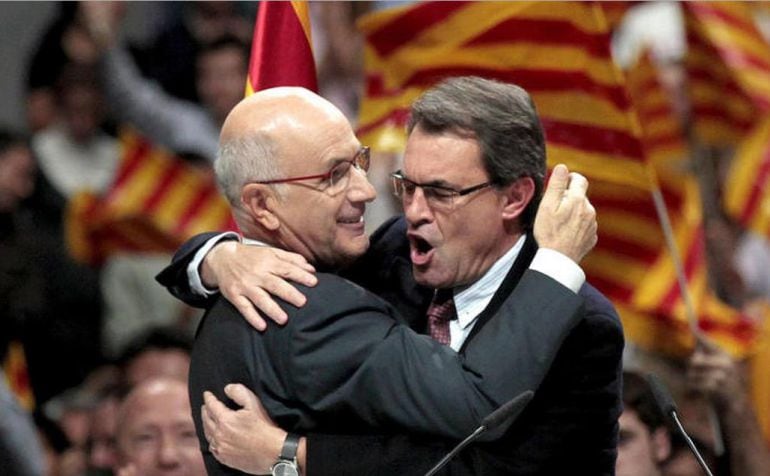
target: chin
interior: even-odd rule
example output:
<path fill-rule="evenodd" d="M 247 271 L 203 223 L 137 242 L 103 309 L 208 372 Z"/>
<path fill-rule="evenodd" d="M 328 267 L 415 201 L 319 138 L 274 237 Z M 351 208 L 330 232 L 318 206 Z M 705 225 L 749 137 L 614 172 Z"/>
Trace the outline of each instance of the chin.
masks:
<path fill-rule="evenodd" d="M 431 288 L 439 288 L 450 287 L 452 283 L 447 283 L 447 280 L 438 275 L 436 272 L 433 272 L 429 269 L 421 269 L 413 265 L 412 268 L 415 280 L 419 285 Z"/>

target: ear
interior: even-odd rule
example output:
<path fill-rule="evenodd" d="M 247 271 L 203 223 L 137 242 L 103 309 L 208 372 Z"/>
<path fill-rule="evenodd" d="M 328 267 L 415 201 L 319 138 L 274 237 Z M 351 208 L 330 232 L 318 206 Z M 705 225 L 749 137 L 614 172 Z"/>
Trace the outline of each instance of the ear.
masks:
<path fill-rule="evenodd" d="M 534 180 L 530 177 L 523 177 L 518 179 L 503 189 L 503 209 L 502 218 L 506 221 L 512 221 L 521 216 L 521 215 L 532 200 L 535 192 L 535 187 Z"/>
<path fill-rule="evenodd" d="M 669 431 L 664 427 L 660 427 L 651 433 L 651 438 L 652 454 L 655 460 L 655 462 L 659 464 L 668 459 L 671 454 L 671 443 Z"/>
<path fill-rule="evenodd" d="M 278 201 L 275 191 L 267 185 L 251 183 L 244 186 L 241 191 L 241 205 L 254 222 L 266 229 L 273 231 L 277 229 L 280 225 L 280 221 L 274 211 Z"/>

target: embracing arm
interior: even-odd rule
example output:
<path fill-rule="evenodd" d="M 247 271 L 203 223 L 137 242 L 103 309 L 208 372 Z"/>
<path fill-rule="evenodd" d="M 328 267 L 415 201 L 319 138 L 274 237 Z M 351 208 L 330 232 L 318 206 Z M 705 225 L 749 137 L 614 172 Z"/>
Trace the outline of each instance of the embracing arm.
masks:
<path fill-rule="evenodd" d="M 528 271 L 496 315 L 475 338 L 479 351 L 471 350 L 462 355 L 383 316 L 384 304 L 352 285 L 331 287 L 341 278 L 326 275 L 322 280 L 324 293 L 332 292 L 335 300 L 310 298 L 307 304 L 292 319 L 291 334 L 281 339 L 266 339 L 268 355 L 280 355 L 290 349 L 291 358 L 287 362 L 294 397 L 314 415 L 318 423 L 339 425 L 338 415 L 355 415 L 364 425 L 384 429 L 398 429 L 459 439 L 473 431 L 484 417 L 501 405 L 526 390 L 536 390 L 547 371 L 562 341 L 576 324 L 582 312 L 582 299 L 555 281 L 535 271 Z M 329 317 L 320 319 L 310 317 L 325 313 Z M 345 302 L 362 303 L 352 309 Z M 333 285 L 324 284 L 328 278 Z"/>

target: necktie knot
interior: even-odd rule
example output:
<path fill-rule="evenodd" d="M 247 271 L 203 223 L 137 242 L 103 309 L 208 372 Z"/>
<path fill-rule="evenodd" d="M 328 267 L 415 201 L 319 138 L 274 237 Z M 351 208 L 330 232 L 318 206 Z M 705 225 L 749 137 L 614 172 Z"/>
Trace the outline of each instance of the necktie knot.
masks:
<path fill-rule="evenodd" d="M 456 318 L 456 311 L 453 299 L 453 293 L 451 289 L 439 289 L 436 292 L 427 312 L 429 333 L 433 339 L 443 344 L 449 344 L 451 340 L 449 328 L 449 321 Z"/>

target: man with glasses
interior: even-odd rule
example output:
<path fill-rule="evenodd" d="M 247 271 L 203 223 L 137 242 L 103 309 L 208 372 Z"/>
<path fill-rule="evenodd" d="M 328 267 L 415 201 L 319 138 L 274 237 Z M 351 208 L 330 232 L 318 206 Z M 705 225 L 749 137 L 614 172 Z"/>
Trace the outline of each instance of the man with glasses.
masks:
<path fill-rule="evenodd" d="M 461 429 L 469 403 L 485 414 L 464 388 L 471 381 L 471 395 L 495 396 L 494 406 L 504 401 L 499 390 L 535 389 L 537 396 L 501 441 L 473 446 L 453 463 L 458 474 L 558 474 L 577 467 L 587 474 L 609 474 L 613 471 L 619 409 L 619 371 L 623 340 L 617 316 L 609 303 L 588 285 L 580 290 L 586 306 L 567 319 L 562 309 L 554 309 L 564 297 L 547 286 L 553 282 L 534 269 L 553 275 L 575 263 L 544 245 L 579 259 L 594 242 L 593 210 L 585 199 L 585 180 L 575 176 L 566 192 L 550 183 L 534 230 L 543 248 L 538 250 L 531 231 L 545 175 L 545 153 L 541 126 L 528 95 L 518 87 L 472 77 L 448 80 L 424 95 L 413 107 L 403 171 L 393 174 L 395 189 L 404 204 L 405 218 L 395 218 L 372 236 L 372 245 L 366 256 L 349 265 L 345 273 L 395 305 L 415 330 L 428 333 L 435 339 L 421 338 L 396 325 L 383 331 L 379 317 L 325 320 L 329 334 L 318 335 L 319 325 L 295 322 L 336 312 L 352 295 L 339 289 L 319 291 L 329 275 L 318 274 L 318 287 L 300 287 L 308 302 L 301 308 L 283 304 L 291 315 L 287 327 L 267 329 L 263 342 L 282 339 L 272 336 L 300 325 L 315 332 L 314 340 L 301 333 L 259 356 L 278 365 L 286 359 L 287 348 L 304 356 L 343 334 L 360 336 L 352 347 L 318 359 L 310 367 L 274 377 L 294 381 L 291 395 L 256 390 L 271 417 L 283 428 L 340 433 L 361 433 L 363 428 L 390 436 L 326 436 L 311 434 L 304 440 L 309 474 L 419 474 L 427 470 L 463 434 L 445 430 Z M 264 444 L 254 446 L 254 437 L 239 433 L 237 440 L 245 450 L 239 454 L 222 423 L 242 416 L 259 417 L 252 405 L 235 414 L 210 397 L 203 416 L 218 459 L 248 471 L 265 471 L 267 458 L 278 456 L 285 432 L 258 419 Z M 225 283 L 250 256 L 258 255 L 264 264 L 268 250 L 240 249 L 229 256 L 221 245 L 204 261 L 205 281 L 231 289 L 226 294 L 246 316 L 252 303 L 265 302 L 263 289 L 254 294 L 249 285 L 232 287 Z M 201 237 L 179 253 L 178 260 L 159 279 L 184 295 L 187 273 L 195 275 L 197 264 L 187 268 Z M 233 308 L 220 300 L 213 309 L 228 307 L 233 317 L 226 323 L 243 332 L 243 321 Z M 276 408 L 275 400 L 303 399 L 304 410 Z M 317 209 L 304 201 L 295 204 L 309 221 Z M 221 398 L 221 388 L 191 386 L 191 399 L 201 401 L 196 392 L 209 388 Z M 300 266 L 273 274 L 303 279 Z M 277 285 L 267 285 L 267 290 L 294 300 L 291 293 Z M 566 183 L 565 168 L 556 167 L 552 181 Z M 359 212 L 370 197 L 361 190 L 349 197 L 360 200 Z M 339 410 L 351 411 L 359 421 L 335 418 Z M 230 388 L 228 395 L 242 405 L 249 399 Z M 240 379 L 224 380 L 220 384 L 250 380 L 249 365 Z M 326 130 L 335 145 L 344 137 Z M 216 320 L 205 319 L 199 337 Z M 300 252 L 316 265 L 329 263 Z M 455 309 L 454 318 L 434 309 Z M 585 279 L 580 277 L 570 285 L 576 291 Z M 417 436 L 428 433 L 450 438 L 439 439 Z M 398 345 L 381 344 L 395 335 Z M 364 184 L 351 179 L 349 191 Z M 559 329 L 565 333 L 554 339 L 547 337 Z M 451 301 L 427 305 L 449 295 Z M 320 152 L 333 144 L 321 141 Z M 232 289 L 248 290 L 233 296 Z M 529 387 L 514 384 L 523 379 Z M 295 259 L 283 255 L 279 262 Z M 369 311 L 380 309 L 369 302 Z"/>

